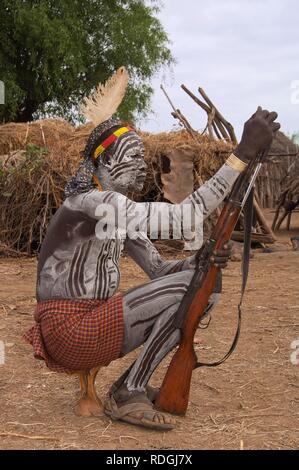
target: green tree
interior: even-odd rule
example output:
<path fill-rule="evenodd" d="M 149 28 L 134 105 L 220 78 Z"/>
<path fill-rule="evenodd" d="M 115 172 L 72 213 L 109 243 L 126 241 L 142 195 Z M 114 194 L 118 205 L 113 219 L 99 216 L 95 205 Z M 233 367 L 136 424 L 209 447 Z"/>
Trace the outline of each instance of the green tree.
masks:
<path fill-rule="evenodd" d="M 132 120 L 137 114 L 143 114 L 148 110 L 152 90 L 149 79 L 162 67 L 169 66 L 173 61 L 169 46 L 168 37 L 156 15 L 161 7 L 161 3 L 156 0 L 1 0 L 0 5 L 1 28 L 0 33 L 0 78 L 5 84 L 5 105 L 0 105 L 0 120 L 6 122 L 12 120 L 19 122 L 30 121 L 37 117 L 48 115 L 62 116 L 70 120 L 76 120 L 78 116 L 78 107 L 83 97 L 89 94 L 99 82 L 104 82 L 119 66 L 126 65 L 131 77 L 131 82 L 124 102 L 120 109 L 120 116 L 124 119 Z"/>
<path fill-rule="evenodd" d="M 296 144 L 297 145 L 299 145 L 299 132 L 297 133 L 292 134 L 291 138 L 292 142 Z"/>

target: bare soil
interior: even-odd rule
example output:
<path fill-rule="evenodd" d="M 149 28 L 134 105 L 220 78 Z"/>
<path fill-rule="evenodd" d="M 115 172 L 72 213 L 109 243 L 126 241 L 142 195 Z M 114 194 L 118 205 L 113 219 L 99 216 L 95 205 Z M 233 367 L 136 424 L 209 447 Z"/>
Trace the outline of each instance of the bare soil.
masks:
<path fill-rule="evenodd" d="M 32 325 L 35 300 L 36 259 L 0 258 L 0 339 L 5 345 L 5 363 L 0 366 L 0 449 L 106 449 L 110 450 L 139 449 L 297 449 L 299 444 L 299 390 L 298 376 L 299 366 L 291 363 L 292 342 L 299 339 L 299 299 L 298 290 L 299 252 L 291 251 L 290 236 L 299 235 L 299 214 L 294 215 L 292 232 L 280 231 L 280 251 L 272 253 L 256 253 L 251 263 L 251 272 L 244 307 L 244 316 L 241 336 L 236 352 L 224 365 L 213 369 L 200 369 L 194 372 L 189 407 L 186 416 L 178 419 L 176 429 L 167 433 L 161 433 L 111 421 L 105 416 L 98 418 L 79 418 L 74 415 L 73 408 L 79 392 L 79 383 L 76 377 L 50 372 L 43 363 L 33 358 L 31 347 L 22 341 L 21 334 Z M 239 299 L 240 283 L 240 263 L 231 263 L 225 272 L 222 301 L 213 312 L 211 326 L 206 330 L 200 330 L 197 335 L 198 342 L 195 346 L 200 359 L 209 361 L 220 358 L 229 348 L 235 331 L 237 318 L 236 307 Z M 100 371 L 97 381 L 97 388 L 100 398 L 104 397 L 110 385 L 134 359 L 139 352 L 135 351 L 128 356 L 111 364 Z M 147 281 L 146 275 L 130 260 L 123 257 L 121 292 L 131 287 Z M 153 385 L 160 384 L 169 362 L 170 356 L 160 366 L 152 380 Z"/>

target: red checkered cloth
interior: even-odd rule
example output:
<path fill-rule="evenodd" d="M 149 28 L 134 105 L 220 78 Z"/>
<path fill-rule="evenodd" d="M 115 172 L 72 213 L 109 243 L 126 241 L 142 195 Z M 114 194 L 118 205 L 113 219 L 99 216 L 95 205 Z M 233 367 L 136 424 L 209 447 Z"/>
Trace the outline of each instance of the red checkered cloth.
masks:
<path fill-rule="evenodd" d="M 49 369 L 58 372 L 71 372 L 89 369 L 102 365 L 107 365 L 112 361 L 120 357 L 123 341 L 124 328 L 123 323 L 123 305 L 121 293 L 106 300 L 53 300 L 38 302 L 35 315 L 36 324 L 25 333 L 24 337 L 33 347 L 35 357 L 44 360 Z"/>

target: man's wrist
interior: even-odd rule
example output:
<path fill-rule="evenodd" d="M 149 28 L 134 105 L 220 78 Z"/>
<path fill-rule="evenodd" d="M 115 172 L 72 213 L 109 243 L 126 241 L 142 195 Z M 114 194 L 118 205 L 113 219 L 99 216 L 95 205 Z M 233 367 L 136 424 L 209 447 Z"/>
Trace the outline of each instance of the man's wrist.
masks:
<path fill-rule="evenodd" d="M 243 147 L 240 143 L 236 148 L 233 153 L 237 157 L 245 163 L 248 164 L 250 160 L 252 157 L 251 152 L 247 149 L 249 148 Z"/>

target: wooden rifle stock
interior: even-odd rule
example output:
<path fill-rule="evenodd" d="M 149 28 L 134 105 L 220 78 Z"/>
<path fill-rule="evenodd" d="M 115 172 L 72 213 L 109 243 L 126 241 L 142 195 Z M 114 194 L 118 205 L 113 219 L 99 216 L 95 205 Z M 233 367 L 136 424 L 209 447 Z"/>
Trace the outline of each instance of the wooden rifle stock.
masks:
<path fill-rule="evenodd" d="M 197 364 L 197 358 L 194 349 L 193 343 L 195 334 L 199 324 L 200 319 L 203 315 L 208 304 L 210 297 L 214 290 L 217 276 L 219 269 L 210 262 L 211 253 L 207 261 L 208 265 L 207 272 L 201 286 L 196 293 L 186 314 L 182 328 L 180 344 L 172 359 L 167 371 L 158 396 L 155 401 L 155 409 L 179 415 L 185 415 L 188 406 L 189 395 L 192 373 Z M 216 242 L 213 249 L 217 250 L 223 247 L 230 239 L 240 214 L 241 208 L 240 204 L 230 200 L 225 205 L 222 211 L 216 226 L 210 239 Z"/>

